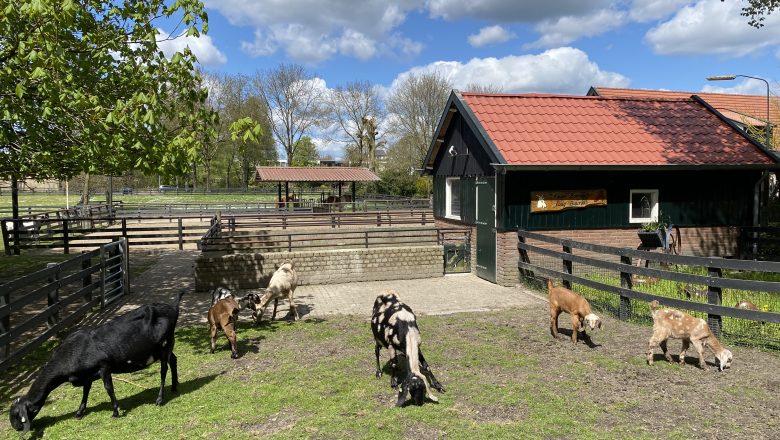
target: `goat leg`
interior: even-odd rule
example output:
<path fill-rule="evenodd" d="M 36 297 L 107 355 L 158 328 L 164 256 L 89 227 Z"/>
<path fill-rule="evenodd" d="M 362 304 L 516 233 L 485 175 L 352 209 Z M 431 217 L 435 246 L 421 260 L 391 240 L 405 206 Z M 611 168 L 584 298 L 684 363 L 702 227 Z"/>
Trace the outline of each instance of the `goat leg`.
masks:
<path fill-rule="evenodd" d="M 278 298 L 275 298 L 274 301 L 274 306 L 271 321 L 275 320 L 275 318 L 277 311 L 278 302 Z"/>
<path fill-rule="evenodd" d="M 690 345 L 689 341 L 683 338 L 682 343 L 681 351 L 679 355 L 679 362 L 681 365 L 685 364 L 685 356 L 688 349 Z"/>
<path fill-rule="evenodd" d="M 380 353 L 381 347 L 379 343 L 376 343 L 375 349 L 376 363 L 376 372 L 375 374 L 377 379 L 381 378 L 382 374 L 382 372 L 380 364 Z"/>
<path fill-rule="evenodd" d="M 215 325 L 211 325 L 210 328 L 210 353 L 214 353 L 216 348 L 217 332 L 217 326 Z"/>
<path fill-rule="evenodd" d="M 160 371 L 160 380 L 161 382 L 157 399 L 156 399 L 155 403 L 159 406 L 163 404 L 164 386 L 168 368 L 168 360 L 164 354 L 161 358 L 160 361 L 161 366 Z"/>
<path fill-rule="evenodd" d="M 177 392 L 179 382 L 178 378 L 177 365 L 177 359 L 176 355 L 172 352 L 172 343 L 171 346 L 171 351 L 169 357 L 169 364 L 170 366 L 172 379 L 171 392 Z"/>
<path fill-rule="evenodd" d="M 668 362 L 672 363 L 673 361 L 671 354 L 668 352 L 667 341 L 668 340 L 665 340 L 660 342 L 660 346 L 663 352 L 664 357 Z"/>
<path fill-rule="evenodd" d="M 655 336 L 655 333 L 650 339 L 648 343 L 648 348 L 646 353 L 648 365 L 653 365 L 653 351 L 661 342 L 666 340 Z"/>
<path fill-rule="evenodd" d="M 704 359 L 704 348 L 703 343 L 699 340 L 691 340 L 691 342 L 697 352 L 699 356 L 699 360 L 698 364 L 699 368 L 704 369 L 706 369 L 706 363 Z"/>
<path fill-rule="evenodd" d="M 550 331 L 552 336 L 557 340 L 558 338 L 558 328 L 557 326 L 558 314 L 553 311 L 551 311 L 550 324 Z"/>
<path fill-rule="evenodd" d="M 290 311 L 293 317 L 293 320 L 298 320 L 300 319 L 294 302 L 294 291 L 291 289 L 289 292 L 288 297 L 290 305 Z"/>
<path fill-rule="evenodd" d="M 100 374 L 103 380 L 104 386 L 110 398 L 112 405 L 113 410 L 112 417 L 115 418 L 119 417 L 119 410 L 118 403 L 116 399 L 111 374 L 107 367 L 103 367 L 100 372 Z"/>
<path fill-rule="evenodd" d="M 572 334 L 571 337 L 572 343 L 576 344 L 578 340 L 579 332 L 579 323 L 580 325 L 579 318 L 575 315 L 571 315 L 572 330 Z"/>
<path fill-rule="evenodd" d="M 92 381 L 88 381 L 83 385 L 82 399 L 79 407 L 75 415 L 75 419 L 82 419 L 85 409 L 87 405 L 88 396 L 92 385 Z"/>
<path fill-rule="evenodd" d="M 439 382 L 436 379 L 424 357 L 421 351 L 418 351 L 418 355 L 422 372 L 424 373 L 430 382 L 432 387 L 438 391 L 444 394 L 445 390 L 443 385 Z"/>

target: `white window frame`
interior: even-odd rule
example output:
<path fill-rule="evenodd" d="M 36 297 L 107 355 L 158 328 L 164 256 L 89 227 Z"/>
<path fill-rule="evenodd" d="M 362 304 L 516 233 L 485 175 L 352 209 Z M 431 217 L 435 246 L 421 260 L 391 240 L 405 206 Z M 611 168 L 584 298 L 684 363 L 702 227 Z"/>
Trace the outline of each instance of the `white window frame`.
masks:
<path fill-rule="evenodd" d="M 629 223 L 640 223 L 657 222 L 659 217 L 659 193 L 658 189 L 631 189 L 629 196 Z M 633 217 L 633 198 L 635 193 L 649 193 L 651 196 L 650 205 L 651 203 L 651 213 L 650 217 Z"/>
<path fill-rule="evenodd" d="M 450 219 L 461 220 L 463 207 L 462 200 L 459 200 L 460 204 L 460 212 L 462 213 L 456 215 L 452 213 L 452 182 L 457 180 L 459 188 L 462 183 L 461 179 L 458 177 L 447 177 L 446 180 L 446 196 L 445 207 L 446 205 L 445 217 Z"/>

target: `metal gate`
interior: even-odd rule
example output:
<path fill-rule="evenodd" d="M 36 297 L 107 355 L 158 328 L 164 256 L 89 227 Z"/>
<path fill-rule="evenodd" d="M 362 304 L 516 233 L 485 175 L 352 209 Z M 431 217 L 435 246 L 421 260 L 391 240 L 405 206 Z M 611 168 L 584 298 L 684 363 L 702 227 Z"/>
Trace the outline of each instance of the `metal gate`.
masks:
<path fill-rule="evenodd" d="M 482 178 L 475 181 L 476 189 L 476 245 L 477 249 L 476 260 L 477 275 L 481 278 L 492 282 L 496 282 L 496 240 L 495 217 L 495 180 L 492 178 Z"/>

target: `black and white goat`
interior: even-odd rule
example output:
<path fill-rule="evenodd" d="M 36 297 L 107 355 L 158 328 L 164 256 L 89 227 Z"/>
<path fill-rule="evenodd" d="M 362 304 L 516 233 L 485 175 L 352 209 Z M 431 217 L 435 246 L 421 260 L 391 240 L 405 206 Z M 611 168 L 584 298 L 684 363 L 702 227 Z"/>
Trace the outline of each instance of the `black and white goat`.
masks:
<path fill-rule="evenodd" d="M 211 304 L 212 306 L 217 302 L 222 299 L 231 298 L 235 299 L 232 290 L 222 287 L 215 287 L 212 291 L 212 300 Z"/>
<path fill-rule="evenodd" d="M 60 385 L 66 382 L 83 387 L 82 399 L 75 416 L 78 420 L 83 416 L 93 381 L 101 378 L 112 403 L 113 409 L 112 417 L 118 417 L 119 413 L 112 380 L 112 373 L 127 373 L 143 370 L 159 359 L 161 366 L 161 379 L 156 404 L 163 404 L 163 391 L 169 363 L 172 377 L 171 391 L 175 392 L 178 386 L 177 359 L 174 353 L 174 333 L 179 313 L 179 304 L 185 291 L 181 291 L 173 305 L 157 303 L 145 305 L 92 329 L 80 329 L 65 338 L 54 351 L 25 396 L 15 400 L 10 409 L 10 422 L 14 429 L 26 432 L 30 429 L 31 423 L 42 408 L 48 395 Z"/>
<path fill-rule="evenodd" d="M 400 301 L 396 293 L 390 290 L 378 296 L 374 303 L 371 324 L 372 331 L 376 342 L 375 352 L 376 358 L 376 377 L 380 378 L 382 374 L 379 357 L 382 346 L 390 351 L 392 372 L 391 385 L 394 389 L 398 387 L 398 380 L 396 376 L 396 368 L 399 354 L 403 355 L 407 362 L 407 376 L 401 383 L 396 406 L 402 406 L 406 401 L 407 391 L 416 405 L 421 405 L 426 397 L 432 401 L 438 402 L 437 398 L 430 393 L 428 379 L 432 388 L 440 392 L 445 392 L 444 386 L 436 380 L 420 349 L 421 339 L 415 316 L 410 307 Z"/>

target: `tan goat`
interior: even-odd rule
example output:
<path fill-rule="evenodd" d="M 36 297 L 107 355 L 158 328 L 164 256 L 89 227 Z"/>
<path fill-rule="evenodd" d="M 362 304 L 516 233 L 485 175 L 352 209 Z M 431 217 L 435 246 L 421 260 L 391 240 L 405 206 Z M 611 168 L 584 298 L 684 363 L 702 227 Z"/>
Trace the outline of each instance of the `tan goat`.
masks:
<path fill-rule="evenodd" d="M 704 319 L 694 317 L 686 313 L 672 309 L 661 309 L 658 301 L 654 300 L 650 304 L 654 323 L 653 328 L 653 333 L 649 341 L 647 353 L 647 361 L 649 365 L 653 365 L 653 352 L 656 346 L 660 346 L 667 361 L 672 362 L 672 358 L 667 349 L 667 339 L 672 338 L 682 340 L 682 347 L 679 357 L 679 363 L 684 365 L 685 353 L 692 343 L 699 356 L 699 367 L 704 369 L 706 364 L 704 360 L 704 346 L 708 347 L 716 357 L 720 371 L 730 367 L 733 359 L 732 353 L 721 345 L 714 335 Z"/>
<path fill-rule="evenodd" d="M 208 311 L 208 321 L 210 329 L 211 354 L 215 352 L 217 335 L 218 329 L 223 331 L 231 346 L 231 358 L 235 359 L 238 358 L 236 342 L 236 325 L 240 308 L 238 302 L 231 297 L 218 300 Z"/>
<path fill-rule="evenodd" d="M 254 307 L 256 311 L 252 314 L 259 323 L 270 300 L 274 300 L 274 307 L 271 320 L 275 319 L 278 300 L 287 296 L 290 307 L 290 312 L 294 320 L 298 320 L 299 316 L 296 309 L 294 301 L 294 292 L 297 286 L 298 279 L 293 262 L 285 262 L 274 273 L 265 292 L 256 303 Z"/>
<path fill-rule="evenodd" d="M 550 330 L 553 337 L 558 339 L 558 328 L 557 323 L 559 315 L 564 311 L 570 315 L 572 326 L 572 333 L 571 337 L 572 343 L 576 344 L 579 331 L 585 332 L 585 327 L 588 326 L 592 330 L 598 327 L 600 329 L 602 325 L 601 319 L 596 315 L 592 313 L 591 308 L 587 300 L 583 297 L 564 287 L 555 287 L 549 278 L 547 282 L 549 297 L 550 323 Z"/>

